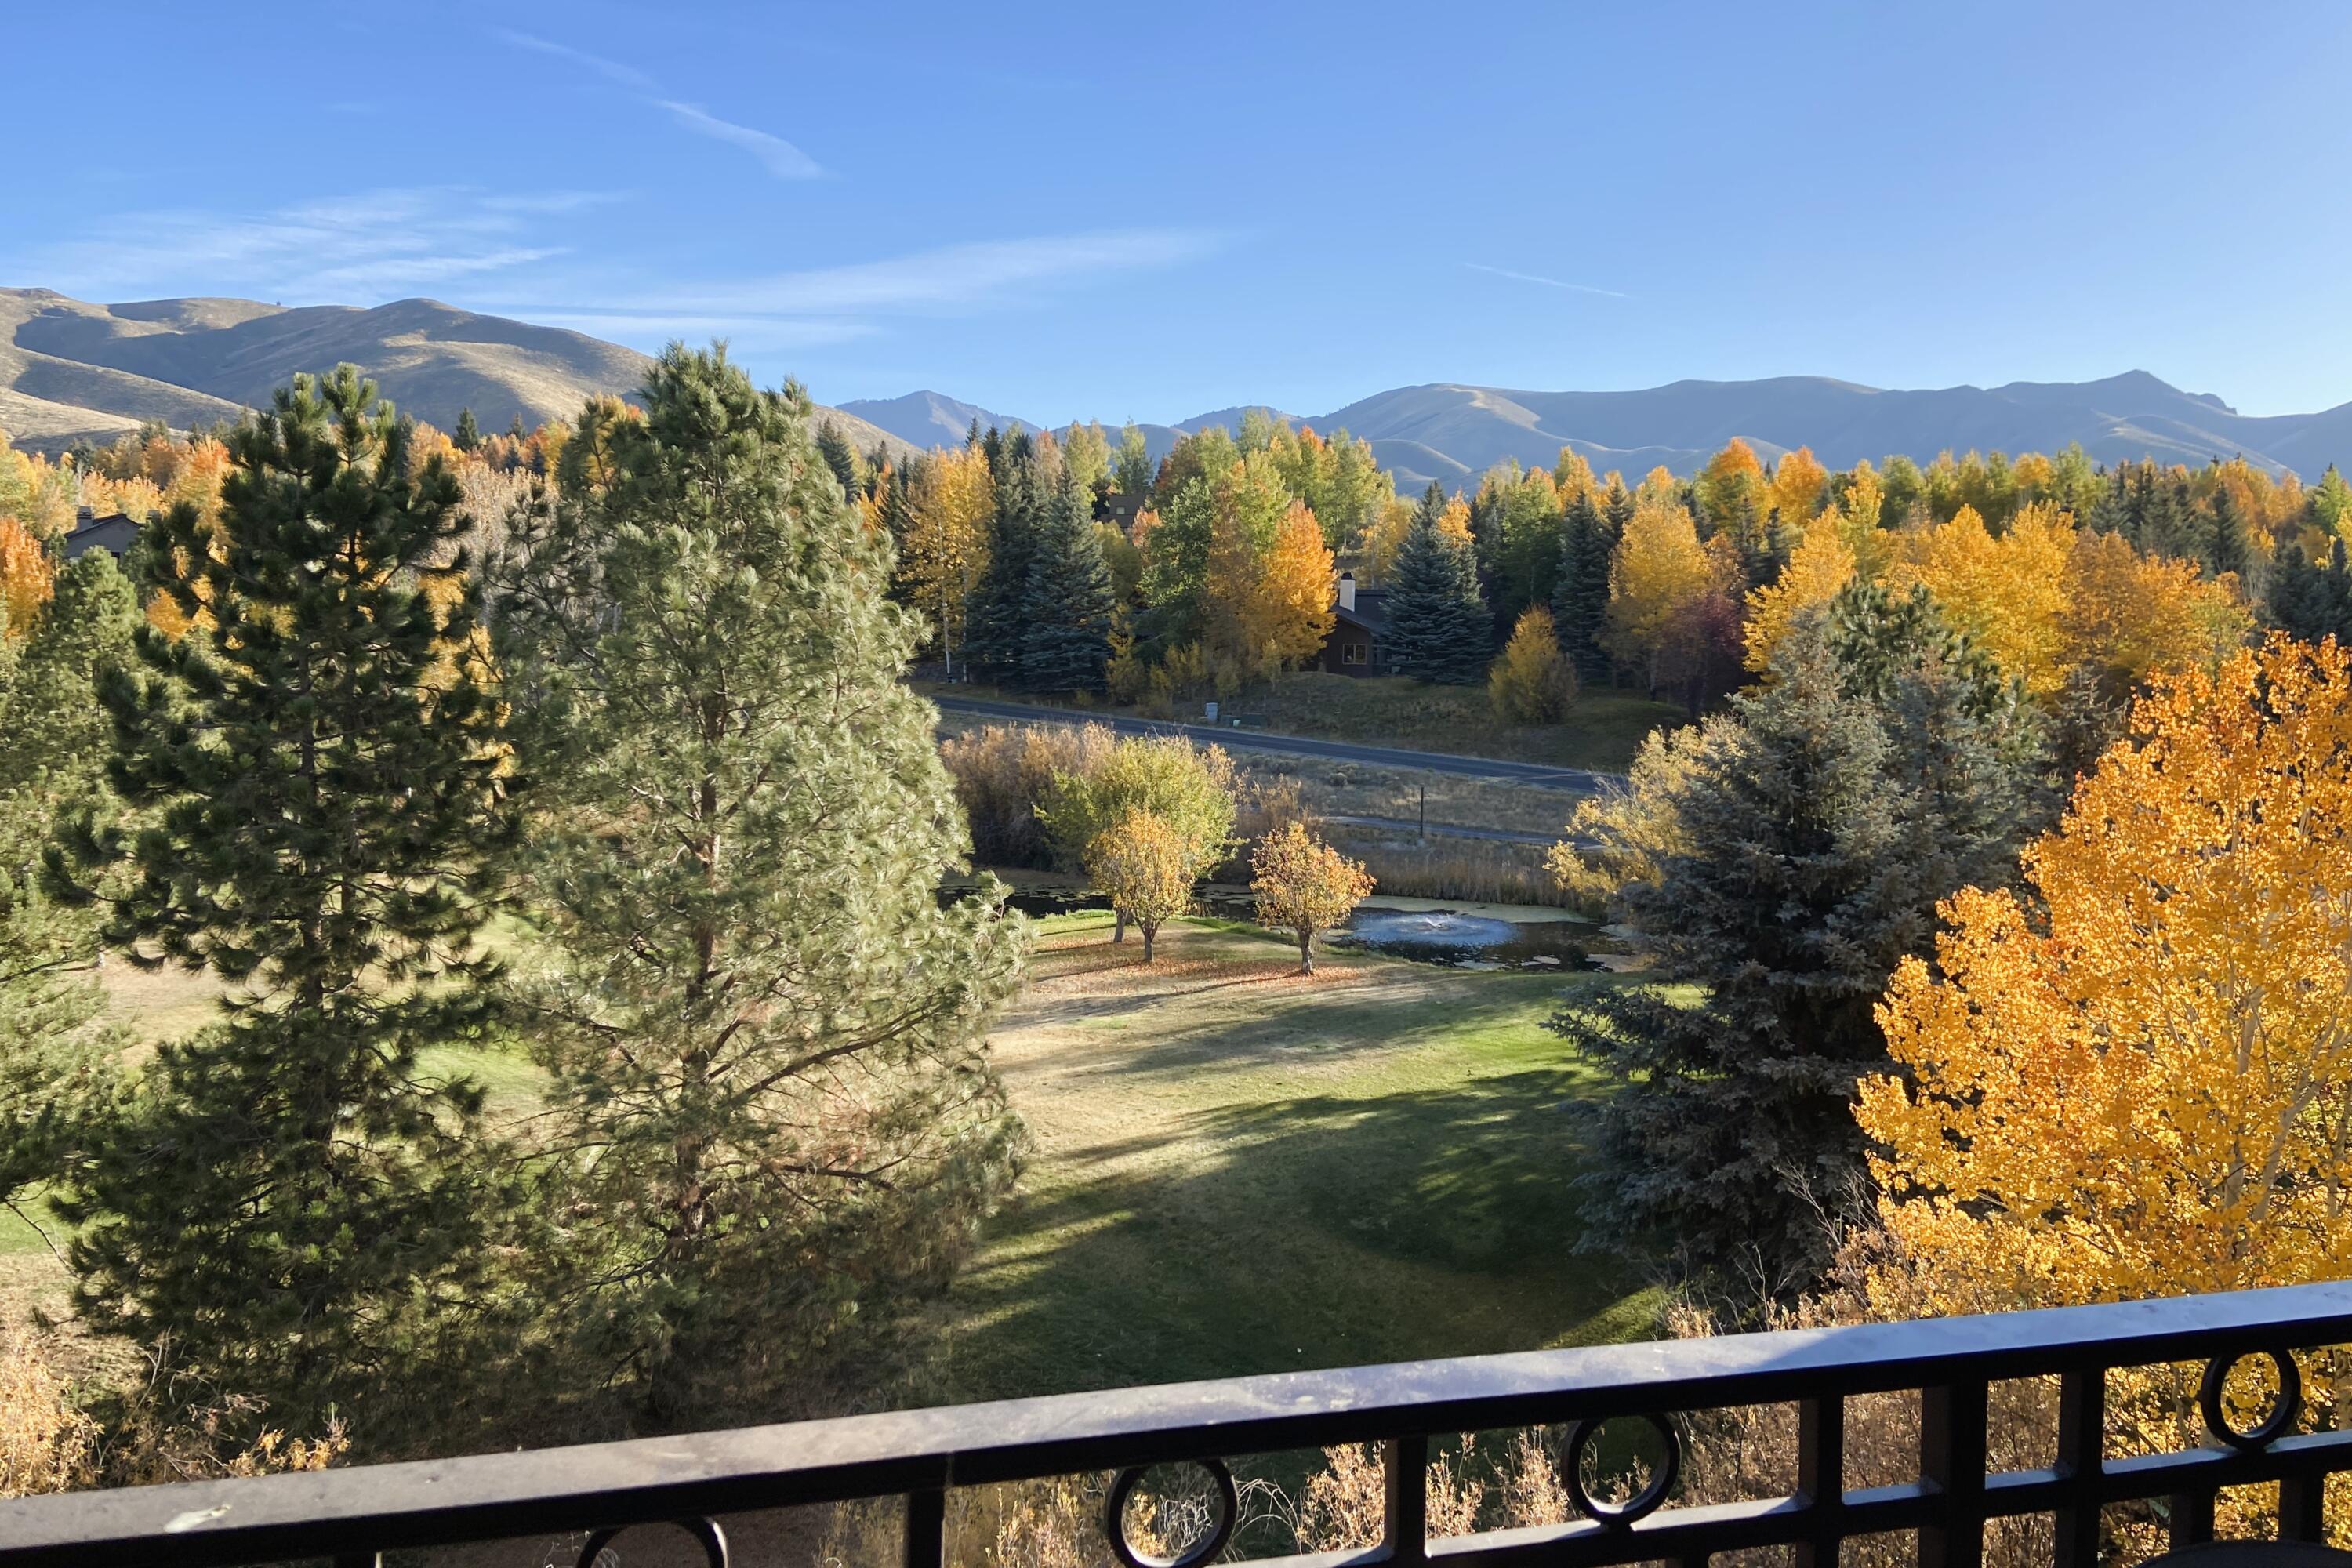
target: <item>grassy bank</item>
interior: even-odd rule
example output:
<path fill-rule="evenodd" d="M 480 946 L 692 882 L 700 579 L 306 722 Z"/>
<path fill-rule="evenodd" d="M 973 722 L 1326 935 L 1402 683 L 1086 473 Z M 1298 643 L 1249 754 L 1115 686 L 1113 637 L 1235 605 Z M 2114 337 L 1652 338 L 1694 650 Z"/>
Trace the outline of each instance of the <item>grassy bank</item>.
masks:
<path fill-rule="evenodd" d="M 1164 934 L 1161 963 L 1144 970 L 1137 945 L 1110 946 L 1108 916 L 1079 914 L 1045 921 L 1028 986 L 993 1037 L 995 1056 L 1037 1145 L 1019 1197 L 992 1224 L 979 1257 L 940 1309 L 941 1396 L 964 1399 L 1610 1340 L 1646 1331 L 1655 1300 L 1608 1259 L 1572 1254 L 1578 1230 L 1566 1190 L 1582 1159 L 1565 1108 L 1598 1091 L 1591 1075 L 1538 1025 L 1566 984 L 1609 984 L 1606 978 L 1460 972 L 1349 954 L 1301 979 L 1282 945 L 1248 929 L 1191 921 Z"/>
<path fill-rule="evenodd" d="M 1496 721 L 1484 685 L 1455 687 L 1431 685 L 1402 678 L 1354 678 L 1318 671 L 1301 671 L 1282 676 L 1222 703 L 1223 712 L 1259 721 L 1269 731 L 1310 737 L 1618 773 L 1626 771 L 1643 737 L 1655 728 L 1682 724 L 1687 717 L 1682 707 L 1650 700 L 1635 691 L 1594 687 L 1581 692 L 1561 723 L 1518 727 Z M 956 695 L 1049 706 L 1070 706 L 1039 695 L 974 685 L 919 688 L 931 695 Z M 1188 705 L 1181 713 L 1097 704 L 1070 710 L 1075 716 L 1111 714 L 1198 721 L 1199 710 Z"/>

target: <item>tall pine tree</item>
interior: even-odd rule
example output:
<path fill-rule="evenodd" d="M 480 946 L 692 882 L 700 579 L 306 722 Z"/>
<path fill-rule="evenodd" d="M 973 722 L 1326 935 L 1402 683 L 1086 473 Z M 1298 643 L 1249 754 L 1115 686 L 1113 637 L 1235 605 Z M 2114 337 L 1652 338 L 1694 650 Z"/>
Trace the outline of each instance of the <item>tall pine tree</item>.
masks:
<path fill-rule="evenodd" d="M 1020 668 L 1022 684 L 1032 691 L 1100 693 L 1110 652 L 1109 639 L 1117 601 L 1088 497 L 1074 475 L 1066 474 L 1053 490 L 1044 510 L 1024 594 L 1024 629 Z"/>
<path fill-rule="evenodd" d="M 1469 542 L 1439 526 L 1424 510 L 1415 517 L 1392 566 L 1387 603 L 1388 626 L 1382 643 L 1384 657 L 1396 672 L 1439 683 L 1467 684 L 1482 680 L 1492 658 L 1491 613 L 1480 595 L 1474 547 Z"/>
<path fill-rule="evenodd" d="M 548 789 L 525 883 L 549 931 L 549 978 L 529 994 L 530 1037 L 551 1076 L 549 1202 L 565 1239 L 549 1257 L 557 1330 L 584 1372 L 613 1380 L 646 1424 L 666 1428 L 772 1404 L 847 1332 L 945 1281 L 1008 1178 L 1019 1132 L 981 1047 L 990 1012 L 1015 983 L 1022 933 L 993 896 L 941 901 L 941 879 L 961 868 L 969 833 L 936 748 L 933 711 L 899 680 L 923 631 L 919 617 L 883 598 L 889 552 L 815 459 L 804 393 L 761 391 L 720 353 L 671 348 L 648 373 L 643 417 L 614 431 L 610 485 L 565 497 L 527 533 L 498 636 L 516 694 L 518 742 Z"/>
<path fill-rule="evenodd" d="M 478 654 L 479 597 L 456 550 L 466 527 L 457 479 L 436 457 L 412 472 L 412 430 L 348 364 L 318 383 L 303 375 L 232 435 L 217 528 L 184 502 L 157 523 L 162 592 L 194 626 L 179 642 L 141 627 L 142 680 L 116 670 L 100 689 L 115 727 L 114 789 L 152 825 L 76 834 L 68 848 L 80 876 L 121 865 L 131 880 L 109 907 L 107 942 L 140 964 L 210 972 L 231 999 L 210 1029 L 161 1047 L 135 1110 L 82 1173 L 65 1212 L 83 1227 L 72 1255 L 87 1321 L 152 1344 L 168 1339 L 180 1366 L 215 1386 L 267 1399 L 272 1424 L 308 1426 L 337 1403 L 379 1437 L 427 1400 L 434 1343 L 491 1258 L 484 1230 L 499 1205 L 483 1171 L 479 1088 L 423 1061 L 426 1048 L 477 1038 L 493 1019 L 496 963 L 475 945 L 499 858 L 518 837 L 499 715 Z M 51 855 L 51 878 L 79 892 L 64 854 Z"/>
<path fill-rule="evenodd" d="M 968 662 L 999 681 L 1019 682 L 1025 641 L 1029 574 L 1037 555 L 1045 500 L 1030 437 L 1024 432 L 1002 438 L 992 427 L 982 443 L 995 478 L 995 507 L 989 524 L 987 565 L 967 605 L 965 653 Z"/>
<path fill-rule="evenodd" d="M 1562 525 L 1559 574 L 1551 604 L 1561 648 L 1574 665 L 1579 679 L 1587 685 L 1606 682 L 1612 665 L 1599 638 L 1606 626 L 1611 554 L 1614 548 L 1606 517 L 1591 492 L 1580 492 L 1569 507 Z"/>

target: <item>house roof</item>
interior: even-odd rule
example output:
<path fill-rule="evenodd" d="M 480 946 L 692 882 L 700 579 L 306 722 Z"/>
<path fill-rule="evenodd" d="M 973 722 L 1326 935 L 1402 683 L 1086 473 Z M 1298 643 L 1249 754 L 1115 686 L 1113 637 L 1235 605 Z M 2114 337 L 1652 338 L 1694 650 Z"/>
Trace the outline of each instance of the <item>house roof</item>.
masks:
<path fill-rule="evenodd" d="M 1354 626 L 1377 637 L 1385 632 L 1387 621 L 1385 604 L 1387 590 L 1359 587 L 1355 595 L 1356 605 L 1353 610 L 1334 604 L 1334 613 L 1338 623 Z"/>
<path fill-rule="evenodd" d="M 82 521 L 64 541 L 64 552 L 68 560 L 78 559 L 92 548 L 100 548 L 118 557 L 126 554 L 138 536 L 140 523 L 126 515 L 116 513 Z"/>

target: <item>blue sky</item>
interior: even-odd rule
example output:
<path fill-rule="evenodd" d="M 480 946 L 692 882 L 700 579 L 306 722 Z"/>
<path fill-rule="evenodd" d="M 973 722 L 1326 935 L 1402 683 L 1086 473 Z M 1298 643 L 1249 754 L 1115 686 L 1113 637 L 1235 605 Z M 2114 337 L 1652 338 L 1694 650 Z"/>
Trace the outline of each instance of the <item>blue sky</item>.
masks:
<path fill-rule="evenodd" d="M 1808 373 L 1900 386 L 2096 377 L 2136 366 L 2262 414 L 2352 401 L 2352 118 L 2343 111 L 2352 5 L 677 5 L 583 3 L 542 9 L 293 5 L 29 7 L 15 18 L 0 134 L 16 153 L 0 238 L 0 281 L 110 300 L 203 293 L 364 305 L 419 294 L 653 347 L 721 335 L 767 380 L 794 374 L 828 403 L 931 387 L 1031 421 L 1168 419 L 1246 401 L 1316 415 L 1386 387 L 1436 379 L 1552 390 Z"/>

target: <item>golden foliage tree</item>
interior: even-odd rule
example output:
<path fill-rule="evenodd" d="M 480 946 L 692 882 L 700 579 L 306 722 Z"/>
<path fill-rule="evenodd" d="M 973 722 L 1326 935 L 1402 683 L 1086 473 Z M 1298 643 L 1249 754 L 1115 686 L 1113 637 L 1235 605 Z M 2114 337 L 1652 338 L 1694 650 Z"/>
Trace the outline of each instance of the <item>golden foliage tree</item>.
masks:
<path fill-rule="evenodd" d="M 1313 942 L 1318 932 L 1339 926 L 1371 890 L 1375 882 L 1360 862 L 1351 860 L 1294 819 L 1263 839 L 1252 856 L 1253 887 L 1257 921 L 1267 927 L 1290 932 L 1299 946 L 1302 974 L 1314 973 Z"/>
<path fill-rule="evenodd" d="M 2020 508 L 2003 536 L 1993 538 L 1975 509 L 1962 505 L 1949 521 L 1902 536 L 1885 581 L 1899 593 L 1916 583 L 1924 584 L 1951 624 L 1969 633 L 2010 677 L 2023 679 L 2029 693 L 2045 698 L 2057 693 L 2066 679 L 2061 619 L 2066 608 L 2066 568 L 2076 531 L 2070 515 L 2045 502 Z"/>
<path fill-rule="evenodd" d="M 1998 1300 L 2037 1305 L 2232 1289 L 2344 1277 L 2352 1262 L 2352 676 L 2345 649 L 2276 639 L 2221 666 L 2168 675 L 2134 710 L 2131 742 L 2110 749 L 2057 829 L 2024 857 L 2036 900 L 1969 889 L 1948 902 L 1935 965 L 1906 962 L 1879 1012 L 1894 1059 L 1912 1077 L 1869 1081 L 1856 1114 L 1884 1152 L 1875 1162 L 1888 1226 L 1907 1249 Z"/>
<path fill-rule="evenodd" d="M 1802 529 L 1821 512 L 1830 475 L 1807 447 L 1802 446 L 1783 457 L 1775 467 L 1767 487 L 1768 504 L 1777 512 L 1784 529 Z"/>
<path fill-rule="evenodd" d="M 1695 519 L 1677 499 L 1655 495 L 1646 482 L 1612 560 L 1610 597 L 1604 642 L 1612 653 L 1633 664 L 1651 665 L 1680 612 L 1716 585 L 1716 568 L 1698 540 Z"/>
<path fill-rule="evenodd" d="M 1386 584 L 1396 557 L 1412 525 L 1416 511 L 1412 502 L 1391 496 L 1382 502 L 1365 531 L 1360 546 L 1362 574 L 1371 584 Z"/>
<path fill-rule="evenodd" d="M 1505 647 L 1489 669 L 1489 696 L 1496 716 L 1507 724 L 1554 723 L 1564 718 L 1578 691 L 1574 668 L 1559 647 L 1554 618 L 1548 607 L 1535 605 L 1521 614 Z"/>
<path fill-rule="evenodd" d="M 1193 880 L 1193 867 L 1186 838 L 1157 813 L 1133 807 L 1089 841 L 1084 865 L 1091 882 L 1111 899 L 1116 912 L 1141 933 L 1143 963 L 1152 963 L 1157 935 L 1162 925 L 1189 908 Z"/>
<path fill-rule="evenodd" d="M 1316 514 L 1302 502 L 1293 500 L 1264 560 L 1250 606 L 1255 642 L 1269 663 L 1285 666 L 1301 664 L 1318 653 L 1334 627 L 1334 559 Z"/>
<path fill-rule="evenodd" d="M 1832 526 L 1810 530 L 1774 584 L 1751 591 L 1747 599 L 1747 617 L 1743 632 L 1747 668 L 1761 674 L 1769 668 L 1773 652 L 1793 626 L 1807 614 L 1824 608 L 1855 576 L 1856 557 L 1838 528 Z"/>
<path fill-rule="evenodd" d="M 2064 661 L 2092 666 L 2112 687 L 2136 682 L 2158 668 L 2211 668 L 2242 644 L 2252 627 L 2252 615 L 2226 583 L 2205 579 L 2193 563 L 2142 554 L 2119 534 L 2084 533 L 2074 542 L 2068 562 L 2061 626 Z"/>
<path fill-rule="evenodd" d="M 988 527 L 995 504 L 993 482 L 984 452 L 973 447 L 953 451 L 935 451 L 923 465 L 912 490 L 908 529 L 898 569 L 900 582 L 916 605 L 933 617 L 942 653 L 952 670 L 955 652 L 963 640 L 965 604 L 987 566 Z"/>
<path fill-rule="evenodd" d="M 16 517 L 0 515 L 0 632 L 19 639 L 30 634 L 35 619 L 53 595 L 54 569 L 42 543 Z"/>

